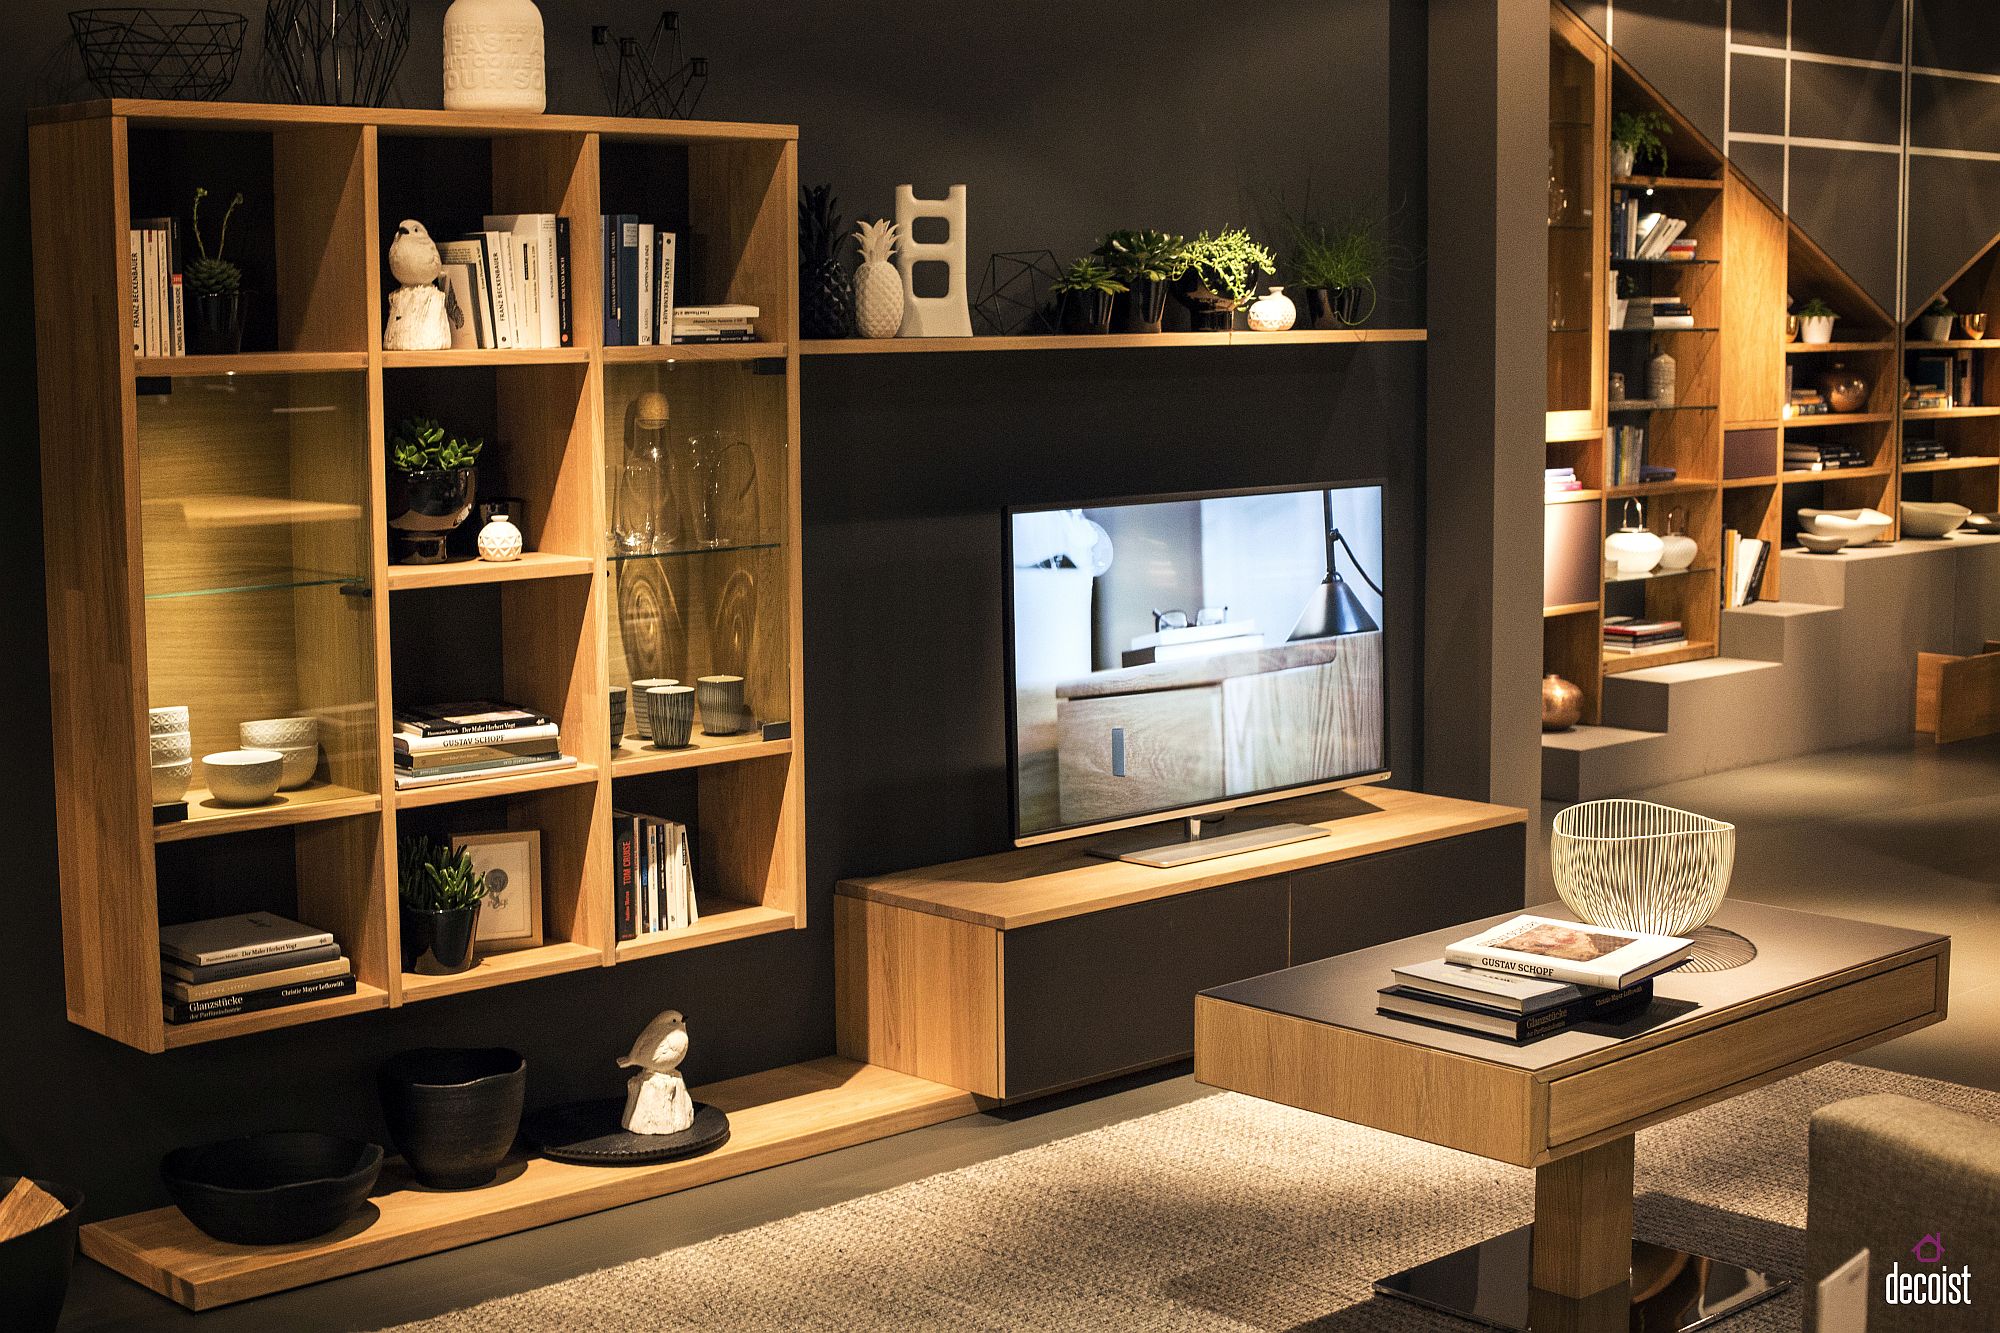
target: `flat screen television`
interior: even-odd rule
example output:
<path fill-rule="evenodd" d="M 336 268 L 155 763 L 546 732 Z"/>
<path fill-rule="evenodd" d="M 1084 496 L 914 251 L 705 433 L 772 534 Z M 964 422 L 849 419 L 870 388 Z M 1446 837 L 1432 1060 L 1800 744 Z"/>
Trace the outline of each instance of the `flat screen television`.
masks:
<path fill-rule="evenodd" d="M 1139 498 L 1091 504 L 1012 509 L 1005 515 L 1007 680 L 1013 831 L 1017 846 L 1184 819 L 1173 842 L 1161 844 L 1158 829 L 1105 841 L 1089 850 L 1151 864 L 1171 864 L 1324 834 L 1309 824 L 1232 829 L 1221 838 L 1204 838 L 1199 821 L 1242 806 L 1384 778 L 1388 770 L 1382 591 L 1382 486 L 1371 482 Z"/>

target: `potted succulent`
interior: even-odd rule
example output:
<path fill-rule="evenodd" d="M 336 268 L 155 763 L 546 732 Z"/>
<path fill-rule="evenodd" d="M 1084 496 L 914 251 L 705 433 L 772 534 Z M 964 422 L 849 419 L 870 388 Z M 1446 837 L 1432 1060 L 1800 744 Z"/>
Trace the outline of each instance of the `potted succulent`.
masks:
<path fill-rule="evenodd" d="M 445 537 L 470 514 L 475 492 L 476 462 L 484 442 L 453 437 L 435 420 L 413 416 L 399 425 L 391 443 L 389 502 L 389 526 L 400 535 L 399 563 L 411 564 L 440 563 L 446 558 Z"/>
<path fill-rule="evenodd" d="M 1105 235 L 1094 253 L 1129 291 L 1118 296 L 1114 303 L 1114 323 L 1126 333 L 1160 333 L 1170 279 L 1177 259 L 1185 244 L 1185 238 L 1154 230 L 1120 230 Z"/>
<path fill-rule="evenodd" d="M 1940 295 L 1918 319 L 1922 341 L 1941 342 L 1950 340 L 1952 328 L 1956 315 L 1946 298 Z"/>
<path fill-rule="evenodd" d="M 841 235 L 842 221 L 830 185 L 803 188 L 798 211 L 802 257 L 799 288 L 801 336 L 814 339 L 847 338 L 853 333 L 855 296 L 853 281 L 839 255 L 847 238 Z"/>
<path fill-rule="evenodd" d="M 1649 159 L 1656 164 L 1655 175 L 1665 175 L 1669 163 L 1662 137 L 1671 133 L 1671 124 L 1660 111 L 1621 111 L 1614 114 L 1611 127 L 1610 174 L 1614 180 L 1635 176 L 1638 162 Z"/>
<path fill-rule="evenodd" d="M 1098 258 L 1087 256 L 1077 259 L 1049 288 L 1060 302 L 1062 330 L 1069 334 L 1109 334 L 1115 297 L 1128 290 Z"/>
<path fill-rule="evenodd" d="M 1194 332 L 1227 332 L 1233 325 L 1235 309 L 1254 294 L 1257 274 L 1273 274 L 1276 262 L 1269 249 L 1255 242 L 1248 232 L 1238 227 L 1211 236 L 1207 231 L 1186 243 L 1175 257 L 1168 276 L 1175 281 L 1175 297 L 1188 311 Z"/>
<path fill-rule="evenodd" d="M 469 851 L 453 851 L 448 845 L 434 845 L 428 837 L 420 836 L 398 838 L 403 957 L 406 970 L 414 970 L 427 953 L 439 974 L 463 972 L 473 966 L 477 915 L 486 891 L 486 873 L 474 869 Z"/>
<path fill-rule="evenodd" d="M 1801 341 L 1806 344 L 1824 344 L 1832 341 L 1833 327 L 1838 315 L 1822 298 L 1814 297 L 1809 300 L 1795 312 L 1799 322 Z"/>
<path fill-rule="evenodd" d="M 1377 303 L 1377 276 L 1407 265 L 1407 255 L 1384 236 L 1385 218 L 1357 210 L 1329 222 L 1303 217 L 1287 219 L 1291 238 L 1289 265 L 1294 285 L 1305 288 L 1312 327 L 1323 329 L 1358 326 L 1372 316 Z"/>
<path fill-rule="evenodd" d="M 192 231 L 199 255 L 187 262 L 184 278 L 191 305 L 186 333 L 189 352 L 198 355 L 235 354 L 241 350 L 243 324 L 241 268 L 223 258 L 228 226 L 235 210 L 245 201 L 240 191 L 233 196 L 218 230 L 216 247 L 211 255 L 202 232 L 199 207 L 210 191 L 203 187 L 196 187 L 191 210 Z"/>

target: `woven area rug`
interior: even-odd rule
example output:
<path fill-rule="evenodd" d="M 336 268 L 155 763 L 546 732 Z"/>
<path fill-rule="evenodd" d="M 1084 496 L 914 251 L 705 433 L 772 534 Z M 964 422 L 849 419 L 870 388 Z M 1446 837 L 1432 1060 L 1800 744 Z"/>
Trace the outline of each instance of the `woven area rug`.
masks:
<path fill-rule="evenodd" d="M 682 1329 L 713 1333 L 802 1329 L 1461 1330 L 1469 1326 L 1371 1295 L 1372 1279 L 1532 1220 L 1531 1173 L 1234 1094 L 1216 1094 L 1176 1108 L 407 1327 L 427 1332 Z M 1807 1124 L 1814 1107 L 1863 1093 L 1900 1092 L 2000 1122 L 2000 1096 L 1960 1086 L 1838 1063 L 1644 1131 L 1638 1138 L 1637 1229 L 1643 1238 L 1796 1277 L 1804 1258 Z M 1731 1319 L 1729 1333 L 1769 1333 L 1801 1327 L 1798 1288 Z"/>

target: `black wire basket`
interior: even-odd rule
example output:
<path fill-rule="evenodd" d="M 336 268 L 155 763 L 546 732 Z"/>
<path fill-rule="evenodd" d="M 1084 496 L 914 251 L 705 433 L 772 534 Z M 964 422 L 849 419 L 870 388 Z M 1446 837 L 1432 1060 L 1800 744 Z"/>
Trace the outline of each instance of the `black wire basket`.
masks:
<path fill-rule="evenodd" d="M 219 10 L 124 7 L 72 10 L 68 19 L 89 80 L 106 97 L 184 100 L 215 100 L 227 92 L 234 80 L 241 59 L 246 21 L 243 15 Z"/>
<path fill-rule="evenodd" d="M 378 107 L 385 104 L 410 41 L 411 7 L 407 0 L 267 0 L 264 37 L 268 76 L 279 93 L 300 104 Z"/>

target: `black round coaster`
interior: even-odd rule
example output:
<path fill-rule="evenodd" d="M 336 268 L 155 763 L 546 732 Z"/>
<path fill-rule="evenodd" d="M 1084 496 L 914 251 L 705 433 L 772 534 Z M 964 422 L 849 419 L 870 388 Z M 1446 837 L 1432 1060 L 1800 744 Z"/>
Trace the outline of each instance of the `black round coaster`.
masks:
<path fill-rule="evenodd" d="M 647 1165 L 701 1154 L 721 1146 L 731 1135 L 727 1114 L 709 1104 L 695 1103 L 695 1120 L 688 1130 L 668 1135 L 635 1134 L 622 1128 L 623 1098 L 567 1103 L 526 1116 L 523 1127 L 529 1141 L 550 1159 L 575 1164 L 613 1167 Z"/>

